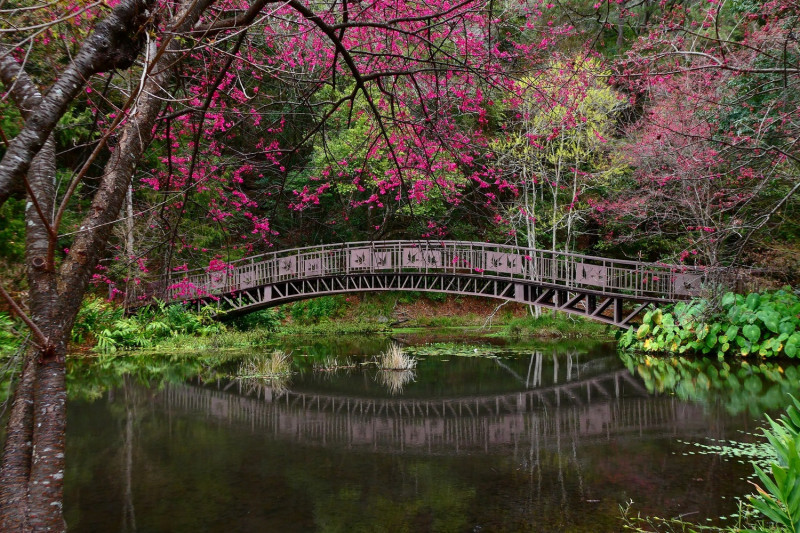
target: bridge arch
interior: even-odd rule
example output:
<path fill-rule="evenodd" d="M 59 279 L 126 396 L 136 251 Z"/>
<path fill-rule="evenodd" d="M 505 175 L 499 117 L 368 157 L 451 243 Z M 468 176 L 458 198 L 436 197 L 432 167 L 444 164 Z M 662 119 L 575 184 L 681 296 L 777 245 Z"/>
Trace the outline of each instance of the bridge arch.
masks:
<path fill-rule="evenodd" d="M 622 327 L 629 325 L 649 306 L 672 302 L 699 294 L 705 284 L 719 277 L 721 272 L 683 266 L 638 262 L 485 243 L 458 241 L 397 241 L 347 243 L 291 249 L 255 256 L 162 280 L 152 296 L 195 303 L 217 301 L 232 316 L 293 301 L 333 294 L 384 291 L 416 291 L 481 296 L 550 308 Z"/>

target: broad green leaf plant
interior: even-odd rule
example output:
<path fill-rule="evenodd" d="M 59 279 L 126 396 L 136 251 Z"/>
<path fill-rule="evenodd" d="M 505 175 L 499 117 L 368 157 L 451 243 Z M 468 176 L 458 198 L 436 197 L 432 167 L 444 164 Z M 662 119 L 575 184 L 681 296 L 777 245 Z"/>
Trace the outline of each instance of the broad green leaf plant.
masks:
<path fill-rule="evenodd" d="M 751 505 L 771 520 L 793 533 L 800 532 L 800 401 L 793 397 L 793 403 L 778 421 L 768 418 L 771 429 L 763 429 L 764 433 L 775 453 L 777 460 L 770 465 L 771 475 L 758 466 L 753 466 L 763 487 L 757 485 L 758 494 L 748 497 Z"/>
<path fill-rule="evenodd" d="M 773 292 L 753 293 L 746 296 L 727 292 L 722 298 L 718 310 L 712 312 L 706 299 L 678 303 L 669 311 L 659 309 L 646 313 L 640 326 L 636 329 L 630 328 L 620 339 L 620 347 L 627 350 L 668 353 L 692 353 L 716 355 L 721 359 L 732 355 L 769 357 L 782 356 L 793 358 L 800 354 L 800 298 L 788 287 Z"/>

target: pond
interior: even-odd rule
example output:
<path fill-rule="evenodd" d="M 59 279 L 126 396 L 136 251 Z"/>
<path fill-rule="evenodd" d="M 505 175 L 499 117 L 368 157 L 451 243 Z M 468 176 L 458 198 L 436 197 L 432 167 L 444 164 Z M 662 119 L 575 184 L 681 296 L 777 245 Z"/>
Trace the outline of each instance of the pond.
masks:
<path fill-rule="evenodd" d="M 781 407 L 798 382 L 796 368 L 761 365 L 727 368 L 716 363 L 620 358 L 613 347 L 598 345 L 487 346 L 458 342 L 427 344 L 416 338 L 403 338 L 405 354 L 415 356 L 416 367 L 408 371 L 380 370 L 371 362 L 391 341 L 383 339 L 337 339 L 294 342 L 291 346 L 293 373 L 287 380 L 225 379 L 225 368 L 240 364 L 234 358 L 213 368 L 186 358 L 122 357 L 75 363 L 70 371 L 65 516 L 71 531 L 320 531 L 329 532 L 508 531 L 619 531 L 620 505 L 633 499 L 635 512 L 665 516 L 681 515 L 696 522 L 721 523 L 737 510 L 736 498 L 753 489 L 744 479 L 753 471 L 749 464 L 703 452 L 697 445 L 723 440 L 754 441 L 765 412 Z"/>

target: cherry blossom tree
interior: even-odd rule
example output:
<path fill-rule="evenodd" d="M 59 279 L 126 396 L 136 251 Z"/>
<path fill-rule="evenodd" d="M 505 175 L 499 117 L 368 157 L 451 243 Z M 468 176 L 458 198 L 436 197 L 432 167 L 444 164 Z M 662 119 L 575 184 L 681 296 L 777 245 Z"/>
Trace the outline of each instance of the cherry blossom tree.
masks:
<path fill-rule="evenodd" d="M 244 248 L 269 244 L 274 232 L 269 211 L 284 201 L 297 212 L 314 205 L 333 186 L 355 187 L 350 203 L 379 209 L 390 201 L 412 210 L 435 196 L 457 202 L 466 183 L 496 184 L 487 164 L 486 138 L 494 105 L 490 94 L 511 89 L 514 71 L 532 64 L 570 30 L 546 24 L 547 5 L 535 3 L 497 5 L 476 0 L 409 2 L 397 0 L 316 2 L 256 0 L 121 0 L 91 3 L 15 3 L 2 11 L 4 29 L 0 35 L 0 80 L 19 117 L 0 161 L 0 205 L 22 189 L 27 197 L 26 265 L 29 288 L 28 302 L 16 301 L 0 282 L 3 299 L 25 321 L 32 333 L 12 405 L 0 477 L 0 527 L 9 531 L 63 530 L 61 510 L 66 397 L 64 376 L 67 340 L 83 297 L 117 225 L 124 224 L 124 255 L 144 254 L 129 238 L 137 227 L 163 244 L 157 265 L 164 271 L 185 267 L 186 253 L 197 252 L 181 230 L 188 212 L 233 234 Z M 339 131 L 360 124 L 365 138 L 344 157 L 324 149 L 311 157 L 319 167 L 305 171 L 303 188 L 288 190 L 288 180 L 315 149 L 326 144 L 334 120 Z M 64 147 L 55 135 L 75 111 L 92 119 L 78 146 Z M 257 196 L 244 185 L 262 182 Z"/>
<path fill-rule="evenodd" d="M 789 2 L 741 5 L 715 1 L 697 10 L 679 4 L 666 6 L 620 64 L 615 82 L 629 93 L 643 111 L 642 118 L 629 129 L 634 147 L 628 152 L 638 170 L 626 187 L 632 190 L 601 206 L 603 220 L 619 222 L 616 238 L 637 238 L 655 236 L 668 247 L 673 259 L 694 260 L 704 264 L 729 264 L 739 262 L 749 242 L 769 240 L 768 230 L 789 222 L 781 215 L 796 204 L 796 193 L 800 187 L 797 144 L 798 132 L 798 45 L 794 33 L 797 20 L 797 6 Z"/>

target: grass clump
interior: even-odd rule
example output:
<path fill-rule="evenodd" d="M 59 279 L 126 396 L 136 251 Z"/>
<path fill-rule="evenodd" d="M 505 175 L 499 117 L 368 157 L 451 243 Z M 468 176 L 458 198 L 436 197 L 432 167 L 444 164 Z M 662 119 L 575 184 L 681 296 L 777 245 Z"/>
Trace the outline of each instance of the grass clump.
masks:
<path fill-rule="evenodd" d="M 349 358 L 346 358 L 343 362 L 334 356 L 326 356 L 323 360 L 313 362 L 313 370 L 316 372 L 336 372 L 340 370 L 348 370 L 357 368 L 357 364 Z"/>
<path fill-rule="evenodd" d="M 417 361 L 415 357 L 407 355 L 399 344 L 393 343 L 389 348 L 380 354 L 377 359 L 377 365 L 382 370 L 399 371 L 412 370 L 416 367 Z"/>
<path fill-rule="evenodd" d="M 262 379 L 269 380 L 291 376 L 291 359 L 290 355 L 280 350 L 276 350 L 268 357 L 256 357 L 248 359 L 242 362 L 237 373 L 237 378 L 242 379 Z"/>
<path fill-rule="evenodd" d="M 387 388 L 391 395 L 395 395 L 401 393 L 406 385 L 415 379 L 416 358 L 405 353 L 399 344 L 393 343 L 383 352 L 377 357 L 377 363 L 379 370 L 376 376 L 376 381 L 383 386 Z"/>

